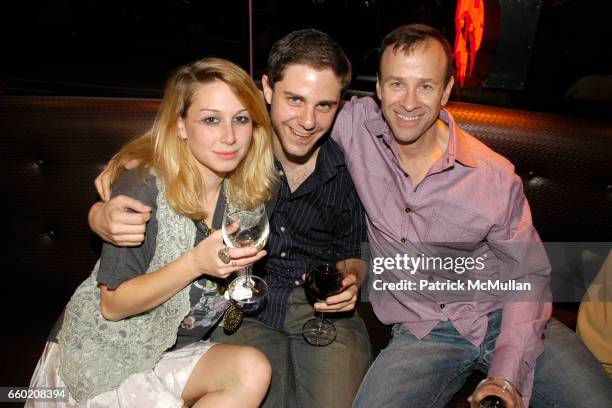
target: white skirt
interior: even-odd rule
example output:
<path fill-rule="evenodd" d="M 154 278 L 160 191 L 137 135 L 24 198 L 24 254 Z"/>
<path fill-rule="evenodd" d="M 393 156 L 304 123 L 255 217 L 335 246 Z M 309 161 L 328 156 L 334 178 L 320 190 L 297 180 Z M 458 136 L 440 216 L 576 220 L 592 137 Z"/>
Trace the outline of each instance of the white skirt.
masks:
<path fill-rule="evenodd" d="M 184 388 L 195 366 L 200 359 L 215 343 L 207 341 L 200 341 L 186 346 L 180 349 L 164 353 L 152 371 L 133 374 L 123 381 L 117 389 L 100 394 L 80 405 L 70 395 L 69 402 L 43 402 L 28 400 L 24 407 L 49 408 L 70 408 L 82 406 L 90 408 L 115 407 L 151 407 L 168 408 L 173 407 L 182 408 L 184 404 L 181 396 Z M 57 343 L 48 341 L 31 379 L 30 387 L 66 387 L 58 373 L 59 365 L 59 347 Z"/>

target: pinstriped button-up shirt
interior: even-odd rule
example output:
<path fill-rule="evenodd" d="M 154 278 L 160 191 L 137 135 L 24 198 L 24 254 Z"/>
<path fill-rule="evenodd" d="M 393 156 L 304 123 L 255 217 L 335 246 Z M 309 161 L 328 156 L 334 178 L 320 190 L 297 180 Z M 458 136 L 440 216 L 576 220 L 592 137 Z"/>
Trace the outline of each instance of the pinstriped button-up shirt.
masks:
<path fill-rule="evenodd" d="M 266 307 L 256 318 L 274 328 L 282 328 L 284 320 L 286 304 L 291 291 L 302 284 L 301 276 L 306 270 L 313 255 L 333 246 L 348 258 L 360 256 L 360 244 L 367 240 L 364 212 L 345 164 L 343 154 L 338 145 L 328 137 L 321 144 L 314 171 L 299 187 L 296 191 L 291 192 L 280 163 L 275 163 L 281 179 L 276 204 L 270 218 L 270 233 L 267 248 L 268 256 L 255 266 L 257 273 L 265 279 L 269 286 L 269 295 Z"/>

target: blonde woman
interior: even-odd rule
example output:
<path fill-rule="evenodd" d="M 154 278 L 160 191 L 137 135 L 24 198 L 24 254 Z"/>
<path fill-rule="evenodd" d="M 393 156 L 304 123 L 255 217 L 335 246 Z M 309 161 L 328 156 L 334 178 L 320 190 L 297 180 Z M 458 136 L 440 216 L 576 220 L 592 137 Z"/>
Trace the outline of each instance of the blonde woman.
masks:
<path fill-rule="evenodd" d="M 268 361 L 258 350 L 248 347 L 215 344 L 199 340 L 222 318 L 226 303 L 217 288 L 216 281 L 262 258 L 266 253 L 252 248 L 225 248 L 219 229 L 225 201 L 250 206 L 266 202 L 270 197 L 275 180 L 271 144 L 271 129 L 265 105 L 256 86 L 243 70 L 228 61 L 210 58 L 197 61 L 179 69 L 168 82 L 158 114 L 151 130 L 122 149 L 110 170 L 116 180 L 113 192 L 142 201 L 152 209 L 144 243 L 140 246 L 121 248 L 106 244 L 91 276 L 80 285 L 66 307 L 60 327 L 52 333 L 32 378 L 31 387 L 68 387 L 70 394 L 68 402 L 58 402 L 56 406 L 215 407 L 254 407 L 259 405 L 269 386 L 271 371 Z M 137 169 L 121 173 L 123 158 L 137 156 L 142 159 Z M 28 401 L 27 406 L 44 404 Z"/>

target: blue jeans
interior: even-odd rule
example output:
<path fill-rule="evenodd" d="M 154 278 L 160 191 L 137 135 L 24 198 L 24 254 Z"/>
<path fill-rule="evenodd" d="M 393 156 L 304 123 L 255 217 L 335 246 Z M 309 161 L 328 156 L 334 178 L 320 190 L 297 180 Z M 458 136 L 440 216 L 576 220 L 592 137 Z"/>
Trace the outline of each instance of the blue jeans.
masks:
<path fill-rule="evenodd" d="M 356 396 L 354 407 L 445 407 L 455 393 L 461 389 L 469 375 L 476 370 L 487 372 L 494 353 L 495 343 L 501 324 L 501 310 L 489 314 L 489 324 L 486 336 L 480 347 L 475 347 L 461 336 L 449 321 L 440 322 L 427 336 L 418 341 L 403 325 L 394 325 L 391 342 L 379 355 L 368 372 Z M 554 407 L 612 407 L 612 383 L 601 366 L 572 331 L 556 320 L 552 318 L 546 328 L 545 351 L 537 360 L 534 388 L 530 404 L 533 408 Z"/>
<path fill-rule="evenodd" d="M 300 287 L 293 290 L 288 301 L 284 326 L 280 329 L 274 329 L 253 318 L 245 318 L 240 327 L 233 335 L 226 335 L 221 328 L 217 328 L 210 337 L 213 341 L 231 344 L 249 345 L 258 348 L 266 355 L 272 366 L 272 382 L 263 406 L 273 408 L 296 407 L 349 408 L 371 361 L 371 350 L 368 334 L 364 323 L 357 314 L 335 319 L 333 313 L 327 313 L 325 317 L 332 320 L 337 330 L 337 336 L 334 342 L 324 347 L 314 347 L 306 342 L 301 334 L 304 323 L 315 316 L 313 306 L 306 300 L 304 289 Z"/>

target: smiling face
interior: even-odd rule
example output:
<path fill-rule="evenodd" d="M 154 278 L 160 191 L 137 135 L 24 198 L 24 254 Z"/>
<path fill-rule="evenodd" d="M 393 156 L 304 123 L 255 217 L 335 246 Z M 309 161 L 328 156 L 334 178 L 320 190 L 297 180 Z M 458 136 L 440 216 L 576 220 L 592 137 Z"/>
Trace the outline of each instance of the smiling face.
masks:
<path fill-rule="evenodd" d="M 271 119 L 275 135 L 273 143 L 275 156 L 280 159 L 298 163 L 306 160 L 315 152 L 317 141 L 328 132 L 332 124 L 340 102 L 342 86 L 341 79 L 337 77 L 331 69 L 318 70 L 307 65 L 290 65 L 285 69 L 282 79 L 276 82 L 272 89 L 266 75 L 262 79 L 264 94 L 266 101 L 270 106 Z"/>
<path fill-rule="evenodd" d="M 433 125 L 437 121 L 440 109 L 448 100 L 453 84 L 453 77 L 445 84 L 447 61 L 446 56 L 441 45 L 436 40 L 429 40 L 417 45 L 407 52 L 400 49 L 394 51 L 392 46 L 386 48 L 381 58 L 379 77 L 376 86 L 377 95 L 380 100 L 383 114 L 392 131 L 396 142 L 405 145 L 415 143 L 425 135 L 433 131 Z"/>
<path fill-rule="evenodd" d="M 213 176 L 222 177 L 236 168 L 248 151 L 251 142 L 253 127 L 250 114 L 234 94 L 228 85 L 219 80 L 199 85 L 192 97 L 192 102 L 184 118 L 178 118 L 178 137 L 184 140 L 192 154 L 203 177 Z"/>

